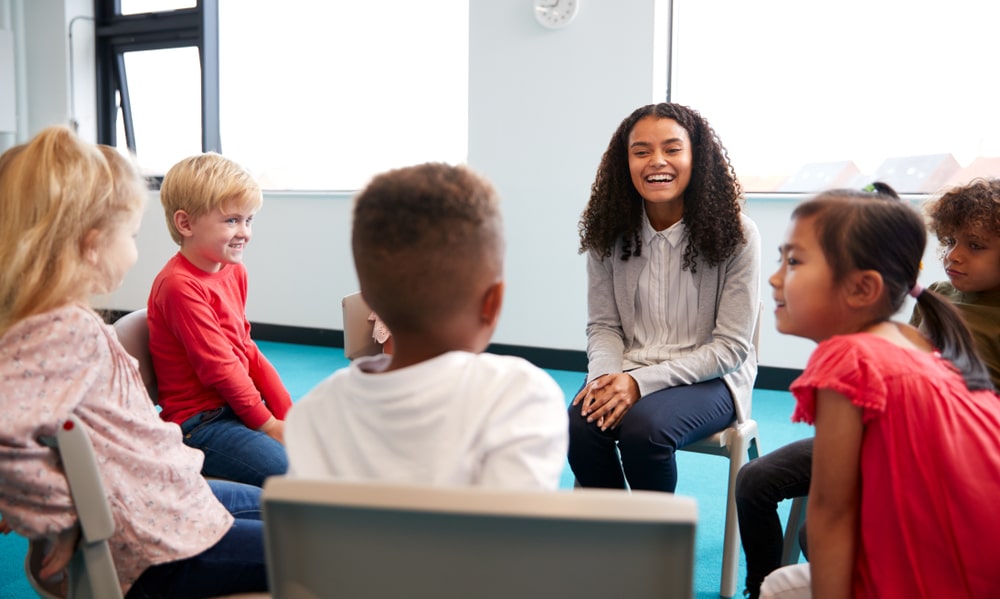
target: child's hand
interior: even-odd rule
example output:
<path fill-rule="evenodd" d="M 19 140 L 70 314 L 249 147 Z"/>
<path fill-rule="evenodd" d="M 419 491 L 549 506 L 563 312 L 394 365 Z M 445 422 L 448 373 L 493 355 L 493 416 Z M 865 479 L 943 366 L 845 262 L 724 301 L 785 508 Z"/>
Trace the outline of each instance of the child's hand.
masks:
<path fill-rule="evenodd" d="M 81 531 L 78 524 L 74 524 L 71 528 L 64 530 L 54 537 L 50 538 L 51 546 L 48 552 L 42 559 L 39 577 L 44 580 L 52 578 L 66 569 L 76 549 L 80 537 Z"/>
<path fill-rule="evenodd" d="M 261 426 L 258 430 L 268 435 L 280 443 L 284 444 L 284 422 L 272 416 L 265 424 Z"/>

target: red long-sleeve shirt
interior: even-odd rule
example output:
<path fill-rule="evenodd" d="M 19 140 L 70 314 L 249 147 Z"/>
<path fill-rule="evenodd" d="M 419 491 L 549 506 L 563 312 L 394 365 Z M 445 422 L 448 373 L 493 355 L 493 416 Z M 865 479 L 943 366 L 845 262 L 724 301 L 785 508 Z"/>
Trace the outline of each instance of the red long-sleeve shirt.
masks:
<path fill-rule="evenodd" d="M 226 265 L 217 273 L 203 272 L 179 253 L 170 259 L 154 280 L 147 306 L 152 360 L 157 379 L 162 419 L 180 424 L 200 412 L 228 405 L 249 428 L 257 429 L 273 416 L 283 421 L 291 403 L 291 399 L 277 372 L 250 337 L 250 325 L 245 314 L 247 291 L 247 272 L 242 264 Z"/>

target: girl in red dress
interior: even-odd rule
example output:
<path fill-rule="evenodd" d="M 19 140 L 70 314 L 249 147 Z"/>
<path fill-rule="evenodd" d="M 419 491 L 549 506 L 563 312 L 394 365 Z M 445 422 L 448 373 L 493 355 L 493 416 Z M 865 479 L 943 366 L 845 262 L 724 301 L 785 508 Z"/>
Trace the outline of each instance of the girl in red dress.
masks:
<path fill-rule="evenodd" d="M 802 375 L 790 387 L 798 403 L 792 419 L 816 424 L 807 520 L 810 563 L 776 570 L 764 582 L 761 597 L 815 596 L 820 597 L 999 597 L 995 540 L 1000 534 L 1000 512 L 994 505 L 1000 493 L 1000 454 L 997 450 L 1000 405 L 985 366 L 976 355 L 972 338 L 952 303 L 917 283 L 926 241 L 924 222 L 909 205 L 884 195 L 836 189 L 797 206 L 780 250 L 780 267 L 769 279 L 774 294 L 777 330 L 819 343 Z M 921 330 L 892 320 L 908 295 L 914 297 L 925 317 Z"/>

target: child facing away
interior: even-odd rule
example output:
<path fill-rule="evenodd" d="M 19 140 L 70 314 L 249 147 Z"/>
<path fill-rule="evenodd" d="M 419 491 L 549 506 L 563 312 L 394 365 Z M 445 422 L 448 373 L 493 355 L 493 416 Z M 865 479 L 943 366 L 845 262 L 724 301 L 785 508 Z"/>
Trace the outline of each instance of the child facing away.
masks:
<path fill-rule="evenodd" d="M 43 444 L 72 413 L 82 422 L 96 452 L 115 527 L 109 546 L 125 597 L 196 597 L 267 591 L 258 488 L 225 481 L 208 482 L 200 475 L 203 454 L 183 445 L 178 427 L 160 420 L 150 400 L 135 361 L 118 342 L 115 332 L 87 304 L 90 294 L 111 292 L 137 260 L 136 239 L 147 189 L 135 166 L 111 147 L 86 144 L 65 127 L 51 127 L 0 157 L 0 292 L 0 503 L 0 533 L 13 531 L 48 547 L 39 576 L 44 580 L 63 574 L 80 538 L 79 523 L 57 451 Z"/>
<path fill-rule="evenodd" d="M 973 335 L 979 356 L 985 362 L 995 386 L 1000 384 L 1000 179 L 979 179 L 948 190 L 926 207 L 930 230 L 939 238 L 940 255 L 948 280 L 933 283 L 928 288 L 948 298 L 958 309 Z M 919 327 L 924 321 L 921 307 L 917 305 L 914 309 L 910 323 Z"/>
<path fill-rule="evenodd" d="M 181 160 L 166 173 L 159 193 L 171 237 L 181 247 L 154 279 L 148 301 L 149 346 L 157 380 L 162 419 L 180 424 L 186 444 L 205 452 L 204 475 L 261 486 L 267 477 L 287 472 L 287 456 L 284 446 L 284 419 L 292 401 L 277 372 L 252 339 L 246 314 L 247 274 L 242 255 L 251 238 L 251 222 L 263 203 L 260 186 L 244 168 L 219 154 L 206 153 Z"/>
<path fill-rule="evenodd" d="M 761 597 L 805 596 L 826 597 L 1000 597 L 1000 579 L 996 575 L 994 540 L 1000 533 L 1000 514 L 993 505 L 1000 491 L 1000 454 L 995 450 L 1000 421 L 1000 403 L 970 334 L 954 305 L 934 292 L 922 289 L 917 281 L 927 234 L 918 214 L 900 201 L 873 201 L 867 193 L 835 189 L 797 206 L 780 252 L 782 264 L 769 280 L 774 290 L 777 330 L 818 342 L 803 373 L 790 387 L 798 403 L 792 419 L 816 424 L 808 512 L 809 563 L 777 569 L 764 580 Z M 912 326 L 890 320 L 908 294 L 915 297 L 924 319 L 926 337 Z"/>
<path fill-rule="evenodd" d="M 498 199 L 492 185 L 466 167 L 434 163 L 398 169 L 376 176 L 356 199 L 353 216 L 352 245 L 361 294 L 392 332 L 393 353 L 360 358 L 328 378 L 295 404 L 288 416 L 287 438 L 291 475 L 441 485 L 557 489 L 567 450 L 567 421 L 562 390 L 545 372 L 521 358 L 484 353 L 498 321 L 504 292 L 503 269 L 504 241 Z"/>

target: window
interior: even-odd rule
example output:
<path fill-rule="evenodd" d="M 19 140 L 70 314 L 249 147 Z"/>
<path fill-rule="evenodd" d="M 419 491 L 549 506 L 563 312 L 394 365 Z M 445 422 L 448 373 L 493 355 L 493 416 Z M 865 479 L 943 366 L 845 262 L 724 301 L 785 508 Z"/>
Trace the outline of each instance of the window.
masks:
<path fill-rule="evenodd" d="M 128 86 L 135 137 L 135 149 L 151 173 L 163 174 L 178 158 L 202 152 L 202 142 L 200 132 L 201 103 L 200 70 L 197 47 L 176 48 L 128 52 L 124 56 L 125 71 L 128 75 Z M 119 139 L 125 139 L 124 123 L 119 120 Z"/>
<path fill-rule="evenodd" d="M 963 183 L 976 176 L 1000 176 L 1000 121 L 995 115 L 1000 80 L 990 74 L 993 61 L 1000 56 L 1000 37 L 995 36 L 995 24 L 1000 18 L 1000 3 L 960 0 L 943 4 L 908 0 L 844 0 L 822 3 L 787 0 L 674 0 L 671 83 L 671 100 L 699 109 L 719 134 L 747 191 L 809 192 L 834 186 L 863 186 L 874 180 L 884 180 L 903 193 L 932 193 L 946 185 Z"/>
<path fill-rule="evenodd" d="M 283 0 L 279 12 L 271 0 L 220 0 L 220 82 L 222 138 L 226 153 L 243 164 L 254 165 L 265 187 L 287 189 L 358 189 L 374 174 L 390 168 L 432 160 L 463 163 L 467 158 L 468 84 L 468 0 L 349 2 L 316 2 L 312 0 Z"/>
<path fill-rule="evenodd" d="M 195 8 L 197 4 L 196 0 L 121 0 L 121 15 L 128 15 L 161 12 L 180 9 Z"/>
<path fill-rule="evenodd" d="M 197 2 L 122 2 L 121 14 L 114 13 L 114 0 L 95 0 L 98 17 L 98 76 L 101 142 L 131 147 L 148 174 L 161 175 L 178 159 L 203 149 L 222 151 L 254 172 L 266 189 L 317 190 L 351 190 L 361 187 L 373 174 L 390 168 L 431 160 L 465 162 L 467 154 L 468 86 L 468 0 L 382 0 L 378 2 L 316 2 L 312 0 L 201 0 Z"/>

